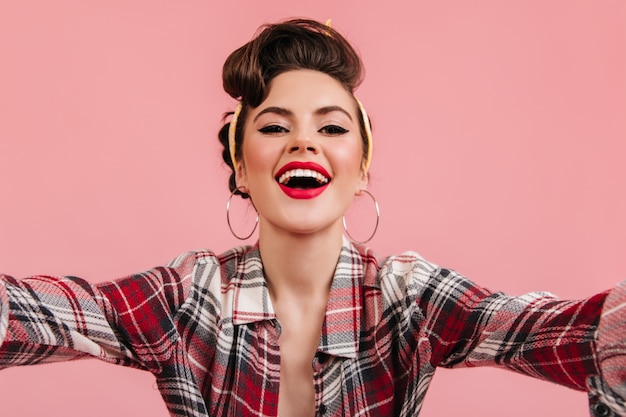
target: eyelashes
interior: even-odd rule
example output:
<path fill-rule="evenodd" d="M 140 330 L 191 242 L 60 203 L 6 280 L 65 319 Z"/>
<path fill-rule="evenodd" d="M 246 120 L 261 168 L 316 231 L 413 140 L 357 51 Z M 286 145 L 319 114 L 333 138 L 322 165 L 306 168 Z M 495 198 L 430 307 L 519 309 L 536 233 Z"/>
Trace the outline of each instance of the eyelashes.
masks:
<path fill-rule="evenodd" d="M 350 131 L 340 126 L 334 125 L 328 125 L 323 127 L 318 131 L 321 133 L 333 136 L 338 135 L 345 134 L 349 132 Z"/>
<path fill-rule="evenodd" d="M 278 125 L 267 125 L 257 130 L 260 132 L 266 134 L 271 134 L 288 133 L 289 131 L 285 127 Z"/>
<path fill-rule="evenodd" d="M 330 136 L 336 136 L 348 133 L 350 131 L 338 125 L 331 124 L 322 127 L 317 132 Z M 288 129 L 282 126 L 278 125 L 268 125 L 257 130 L 263 134 L 274 135 L 286 133 L 290 133 Z"/>

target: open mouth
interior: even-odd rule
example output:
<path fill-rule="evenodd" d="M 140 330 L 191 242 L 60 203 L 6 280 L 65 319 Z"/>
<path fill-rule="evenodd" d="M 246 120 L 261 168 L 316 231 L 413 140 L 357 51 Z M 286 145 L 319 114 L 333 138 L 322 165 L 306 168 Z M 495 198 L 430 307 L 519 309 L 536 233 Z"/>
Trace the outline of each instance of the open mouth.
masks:
<path fill-rule="evenodd" d="M 281 175 L 275 179 L 282 185 L 289 188 L 303 190 L 320 188 L 327 184 L 331 180 L 321 173 L 310 169 L 291 169 L 281 174 Z"/>

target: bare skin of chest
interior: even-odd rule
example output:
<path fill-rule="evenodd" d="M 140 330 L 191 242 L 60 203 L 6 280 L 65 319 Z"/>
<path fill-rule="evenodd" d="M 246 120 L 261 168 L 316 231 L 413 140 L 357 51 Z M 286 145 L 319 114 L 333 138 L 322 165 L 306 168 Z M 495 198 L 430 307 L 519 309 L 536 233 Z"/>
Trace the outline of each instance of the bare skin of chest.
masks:
<path fill-rule="evenodd" d="M 324 309 L 313 314 L 303 314 L 297 311 L 293 311 L 287 314 L 281 314 L 277 311 L 282 331 L 279 339 L 281 360 L 278 417 L 313 417 L 315 413 L 315 394 L 313 382 L 313 372 L 312 363 L 319 341 L 324 313 Z"/>

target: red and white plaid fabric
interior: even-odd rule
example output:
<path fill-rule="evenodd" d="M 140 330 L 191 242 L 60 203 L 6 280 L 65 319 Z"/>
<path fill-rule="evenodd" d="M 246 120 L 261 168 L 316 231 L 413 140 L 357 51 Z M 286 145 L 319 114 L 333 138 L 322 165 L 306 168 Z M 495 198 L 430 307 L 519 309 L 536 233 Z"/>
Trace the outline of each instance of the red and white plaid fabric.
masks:
<path fill-rule="evenodd" d="M 318 349 L 313 362 L 316 407 L 320 416 L 417 416 L 436 367 L 496 366 L 589 392 L 591 411 L 599 415 L 626 415 L 626 285 L 581 301 L 562 301 L 542 292 L 515 297 L 491 293 L 452 271 L 436 267 L 413 252 L 382 259 L 368 249 L 345 242 L 337 264 Z M 151 371 L 172 416 L 277 416 L 280 364 L 279 342 L 280 324 L 276 319 L 266 285 L 258 246 L 236 248 L 219 256 L 207 251 L 190 252 L 177 258 L 168 265 L 110 282 L 95 285 L 74 277 L 38 276 L 20 280 L 0 274 L 0 368 L 90 357 Z"/>

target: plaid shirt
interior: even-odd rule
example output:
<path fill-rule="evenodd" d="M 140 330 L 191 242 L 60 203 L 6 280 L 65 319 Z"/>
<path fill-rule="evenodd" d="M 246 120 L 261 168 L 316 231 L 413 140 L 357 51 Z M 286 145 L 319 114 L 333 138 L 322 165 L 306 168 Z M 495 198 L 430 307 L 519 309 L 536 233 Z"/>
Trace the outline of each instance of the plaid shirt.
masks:
<path fill-rule="evenodd" d="M 496 366 L 589 392 L 592 413 L 599 416 L 626 415 L 626 285 L 581 301 L 561 301 L 547 294 L 533 293 L 518 297 L 490 293 L 452 271 L 435 266 L 412 252 L 379 260 L 371 250 L 345 242 L 336 267 L 318 349 L 313 361 L 316 415 L 331 416 L 417 416 L 437 366 L 451 367 Z M 258 247 L 238 247 L 219 256 L 207 251 L 190 252 L 173 260 L 170 264 L 112 282 L 95 285 L 74 277 L 55 278 L 42 275 L 22 280 L 0 275 L 0 367 L 95 357 L 108 362 L 144 369 L 153 373 L 171 416 L 277 416 L 280 367 L 279 337 L 281 330 L 270 300 Z"/>

